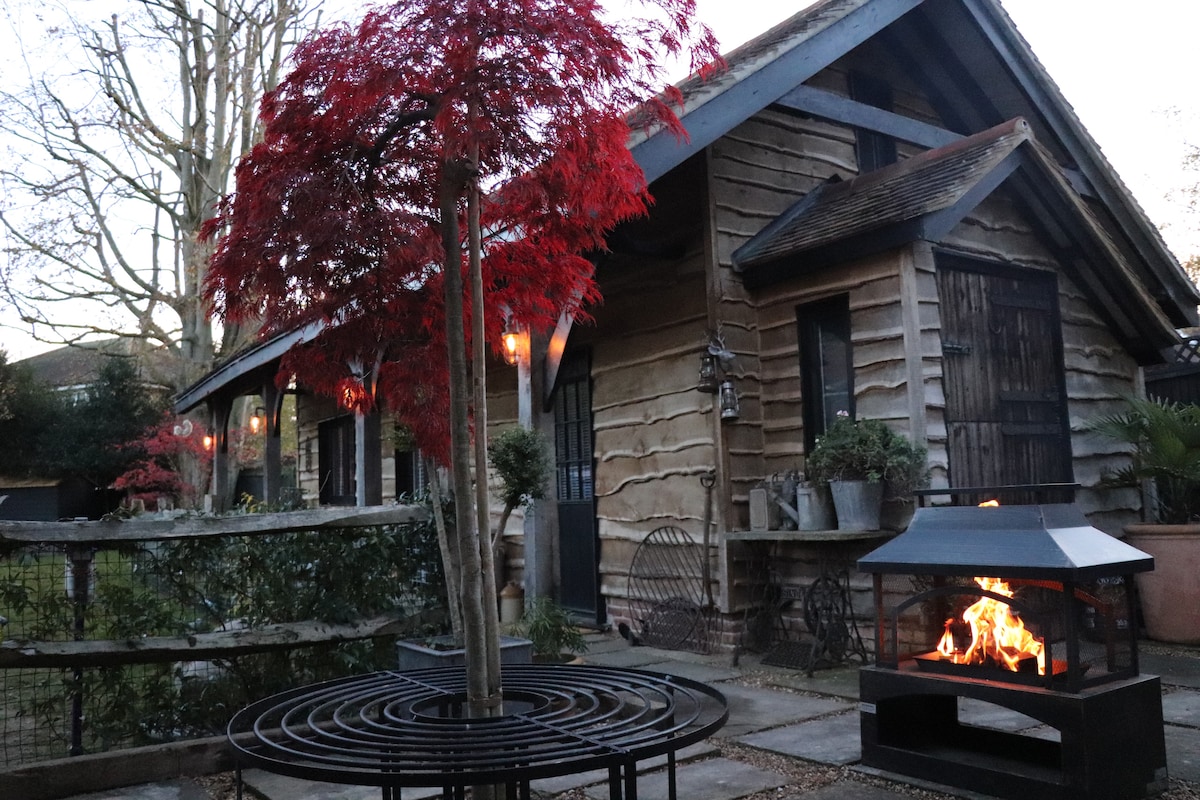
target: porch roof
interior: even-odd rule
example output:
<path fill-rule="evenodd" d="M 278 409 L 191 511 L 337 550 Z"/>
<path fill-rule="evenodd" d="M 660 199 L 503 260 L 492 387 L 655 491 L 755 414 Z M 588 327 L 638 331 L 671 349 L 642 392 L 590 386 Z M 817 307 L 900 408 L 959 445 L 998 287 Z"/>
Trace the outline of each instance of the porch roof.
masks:
<path fill-rule="evenodd" d="M 847 181 L 834 177 L 805 196 L 733 253 L 734 269 L 748 275 L 756 268 L 783 258 L 794 258 L 823 246 L 949 209 L 986 181 L 1021 144 L 1033 138 L 1027 121 L 1019 118 L 937 149 L 931 150 Z"/>
<path fill-rule="evenodd" d="M 325 328 L 325 323 L 319 321 L 278 335 L 238 353 L 196 382 L 179 393 L 175 398 L 174 411 L 180 414 L 186 413 L 206 401 L 219 395 L 228 399 L 260 391 L 264 381 L 273 380 L 280 360 L 293 346 L 313 340 Z"/>
<path fill-rule="evenodd" d="M 1019 117 L 977 134 L 849 180 L 827 182 L 805 196 L 732 254 L 734 268 L 749 287 L 759 287 L 917 241 L 940 242 L 967 214 L 1002 185 L 1015 195 L 1064 267 L 1064 271 L 1087 292 L 1125 346 L 1145 364 L 1161 361 L 1160 350 L 1178 340 L 1173 323 L 1051 156 L 1038 144 L 1027 121 Z"/>

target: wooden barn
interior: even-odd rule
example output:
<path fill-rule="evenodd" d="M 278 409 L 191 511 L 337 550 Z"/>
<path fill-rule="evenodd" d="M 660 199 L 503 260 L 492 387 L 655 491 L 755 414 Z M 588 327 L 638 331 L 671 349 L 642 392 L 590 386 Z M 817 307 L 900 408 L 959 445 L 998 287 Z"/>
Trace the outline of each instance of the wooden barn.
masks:
<path fill-rule="evenodd" d="M 819 569 L 820 547 L 751 528 L 750 495 L 765 479 L 803 469 L 805 453 L 838 412 L 881 420 L 928 449 L 934 488 L 1078 482 L 1077 500 L 1096 525 L 1113 533 L 1141 512 L 1137 492 L 1097 491 L 1100 472 L 1123 456 L 1082 429 L 1088 419 L 1144 388 L 1143 371 L 1179 340 L 1175 329 L 1197 325 L 1198 293 L 996 0 L 823 0 L 728 55 L 728 70 L 712 79 L 684 82 L 686 143 L 664 134 L 634 137 L 630 145 L 650 180 L 655 203 L 649 215 L 615 230 L 597 268 L 604 300 L 593 323 L 532 332 L 526 358 L 516 369 L 490 371 L 490 430 L 521 423 L 543 430 L 557 451 L 554 495 L 509 529 L 508 576 L 600 623 L 638 622 L 635 561 L 653 555 L 680 573 L 697 567 L 707 584 L 690 600 L 718 620 L 708 646 L 732 646 L 756 581 L 746 564 L 765 553 L 780 586 L 804 585 Z M 241 371 L 217 372 L 180 398 L 180 411 L 207 401 L 219 413 L 233 397 L 272 382 L 273 350 L 243 356 Z M 343 441 L 389 441 L 364 422 L 354 439 L 332 405 L 311 404 L 301 427 L 301 473 L 315 490 L 326 448 L 339 446 L 318 428 L 342 425 Z M 372 444 L 370 502 L 387 500 L 408 456 Z M 710 345 L 728 351 L 716 377 L 725 392 L 698 391 L 698 369 Z M 652 531 L 672 528 L 675 548 L 646 546 Z M 700 548 L 699 560 L 661 555 Z"/>

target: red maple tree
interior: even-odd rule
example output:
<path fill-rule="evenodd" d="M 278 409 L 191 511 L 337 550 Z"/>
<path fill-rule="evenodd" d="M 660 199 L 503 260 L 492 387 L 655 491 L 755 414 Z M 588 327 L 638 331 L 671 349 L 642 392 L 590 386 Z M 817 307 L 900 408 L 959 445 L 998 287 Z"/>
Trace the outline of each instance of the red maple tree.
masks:
<path fill-rule="evenodd" d="M 266 336 L 317 320 L 327 324 L 319 338 L 289 353 L 281 372 L 316 390 L 349 399 L 360 412 L 381 401 L 413 433 L 420 448 L 453 468 L 468 654 L 476 637 L 471 609 L 481 607 L 473 577 L 492 574 L 478 547 L 479 518 L 486 519 L 486 497 L 471 497 L 469 412 L 483 420 L 484 342 L 498 343 L 506 312 L 518 324 L 545 331 L 565 312 L 579 317 L 599 298 L 588 253 L 603 249 L 605 234 L 620 221 L 643 212 L 649 199 L 643 175 L 627 147 L 631 126 L 663 126 L 684 135 L 672 107 L 681 98 L 670 90 L 656 93 L 662 78 L 655 59 L 688 55 L 694 69 L 720 62 L 710 30 L 693 22 L 695 0 L 638 0 L 644 15 L 605 20 L 597 0 L 401 0 L 370 11 L 358 26 L 339 25 L 318 33 L 298 47 L 292 73 L 263 101 L 264 139 L 236 168 L 236 192 L 224 199 L 207 232 L 222 232 L 207 280 L 207 295 L 217 313 L 229 320 L 261 320 Z M 468 400 L 469 375 L 475 382 L 474 401 Z M 496 690 L 474 686 L 473 697 Z"/>
<path fill-rule="evenodd" d="M 183 508 L 195 508 L 200 495 L 205 487 L 197 485 L 192 477 L 206 475 L 212 459 L 211 448 L 205 444 L 207 437 L 204 427 L 190 422 L 186 427 L 181 426 L 179 418 L 168 412 L 158 423 L 146 430 L 140 438 L 126 447 L 140 455 L 129 469 L 114 481 L 113 488 L 126 492 L 129 500 L 142 499 L 148 509 L 156 509 L 159 498 L 166 496 Z"/>

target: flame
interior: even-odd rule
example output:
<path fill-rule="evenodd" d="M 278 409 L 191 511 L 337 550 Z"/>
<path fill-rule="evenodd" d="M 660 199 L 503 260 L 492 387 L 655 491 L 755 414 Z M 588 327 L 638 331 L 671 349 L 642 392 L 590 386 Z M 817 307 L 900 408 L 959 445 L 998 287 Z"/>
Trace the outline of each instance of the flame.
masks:
<path fill-rule="evenodd" d="M 1016 672 L 1023 657 L 1036 657 L 1039 675 L 1044 675 L 1046 667 L 1044 645 L 1026 629 L 1022 620 L 1013 614 L 1010 605 L 991 597 L 982 597 L 963 612 L 962 618 L 971 628 L 971 645 L 965 650 L 956 649 L 951 627 L 956 620 L 946 619 L 945 631 L 938 644 L 937 651 L 955 664 L 978 664 L 995 663 Z M 975 581 L 982 589 L 1010 598 L 1014 595 L 1007 583 L 996 578 L 976 577 Z"/>
<path fill-rule="evenodd" d="M 978 504 L 978 507 L 999 507 L 1000 505 L 999 500 L 993 499 Z"/>

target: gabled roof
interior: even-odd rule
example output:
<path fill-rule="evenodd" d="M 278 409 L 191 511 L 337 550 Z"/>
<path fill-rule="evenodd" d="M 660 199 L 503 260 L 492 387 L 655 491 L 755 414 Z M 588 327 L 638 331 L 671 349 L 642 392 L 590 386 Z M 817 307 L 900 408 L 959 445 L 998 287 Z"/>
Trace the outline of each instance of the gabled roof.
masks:
<path fill-rule="evenodd" d="M 919 4 L 923 0 L 822 0 L 725 55 L 727 70 L 706 79 L 694 75 L 677 86 L 684 95 L 684 108 L 678 114 L 688 132 L 688 140 L 683 142 L 667 131 L 635 131 L 629 144 L 648 181 L 652 182 L 760 111 Z"/>
<path fill-rule="evenodd" d="M 751 288 L 887 250 L 916 239 L 937 243 L 990 194 L 1003 185 L 1023 204 L 1072 279 L 1088 293 L 1099 313 L 1107 317 L 1113 332 L 1135 356 L 1145 362 L 1159 360 L 1159 349 L 1177 338 L 1174 327 L 1049 154 L 1039 146 L 1027 121 L 1018 118 L 980 133 L 849 180 L 825 183 L 808 194 L 732 254 L 734 267 Z"/>
<path fill-rule="evenodd" d="M 736 126 L 771 105 L 821 117 L 830 94 L 801 84 L 873 37 L 886 34 L 889 48 L 901 48 L 906 69 L 920 73 L 935 89 L 934 105 L 947 121 L 944 129 L 880 110 L 875 117 L 886 119 L 891 134 L 929 148 L 992 127 L 1016 116 L 1024 116 L 1053 160 L 1064 167 L 1075 190 L 1085 196 L 1128 258 L 1128 267 L 1174 326 L 1196 325 L 1199 294 L 1151 223 L 1106 160 L 997 0 L 822 0 L 727 55 L 726 73 L 704 83 L 693 77 L 680 85 L 686 101 L 680 117 L 691 139 L 681 143 L 668 133 L 637 134 L 629 144 L 650 181 L 662 176 Z"/>
<path fill-rule="evenodd" d="M 1040 173 L 1055 188 L 1054 235 L 1061 237 L 1064 225 L 1086 241 L 1086 251 L 1104 264 L 1119 263 L 1113 287 L 1104 287 L 1104 276 L 1092 275 L 1089 285 L 1099 305 L 1107 307 L 1125 338 L 1145 353 L 1148 346 L 1160 346 L 1163 327 L 1196 325 L 1200 295 L 1110 165 L 996 0 L 821 0 L 726 55 L 727 71 L 703 81 L 695 77 L 680 83 L 685 105 L 679 113 L 689 138 L 682 142 L 670 133 L 636 131 L 628 144 L 650 183 L 659 179 L 762 110 L 773 106 L 821 117 L 833 96 L 803 83 L 875 36 L 887 34 L 890 43 L 916 44 L 908 50 L 923 51 L 936 44 L 940 52 L 926 60 L 942 71 L 934 77 L 946 128 L 878 110 L 873 116 L 884 121 L 889 134 L 932 150 L 1020 116 L 1036 131 L 1039 140 L 1019 149 L 1029 175 Z M 236 357 L 182 394 L 177 409 L 194 407 L 211 394 L 249 386 L 279 358 L 286 338 L 272 340 Z M 906 182 L 906 188 L 948 198 L 956 186 L 971 185 L 971 169 L 978 170 L 973 191 L 984 191 L 986 181 L 1003 181 L 1002 166 L 992 166 L 984 159 L 956 174 L 945 173 L 941 189 L 933 178 Z M 911 211 L 921 205 L 911 196 L 902 204 Z M 1029 204 L 1041 202 L 1024 190 Z"/>
<path fill-rule="evenodd" d="M 142 342 L 134 338 L 120 337 L 65 346 L 23 359 L 20 363 L 28 367 L 36 379 L 56 389 L 78 389 L 96 381 L 105 358 L 135 358 L 139 371 L 139 376 L 146 384 L 165 388 L 167 384 L 166 376 L 170 375 L 174 367 L 174 361 L 162 347 L 142 352 Z"/>

